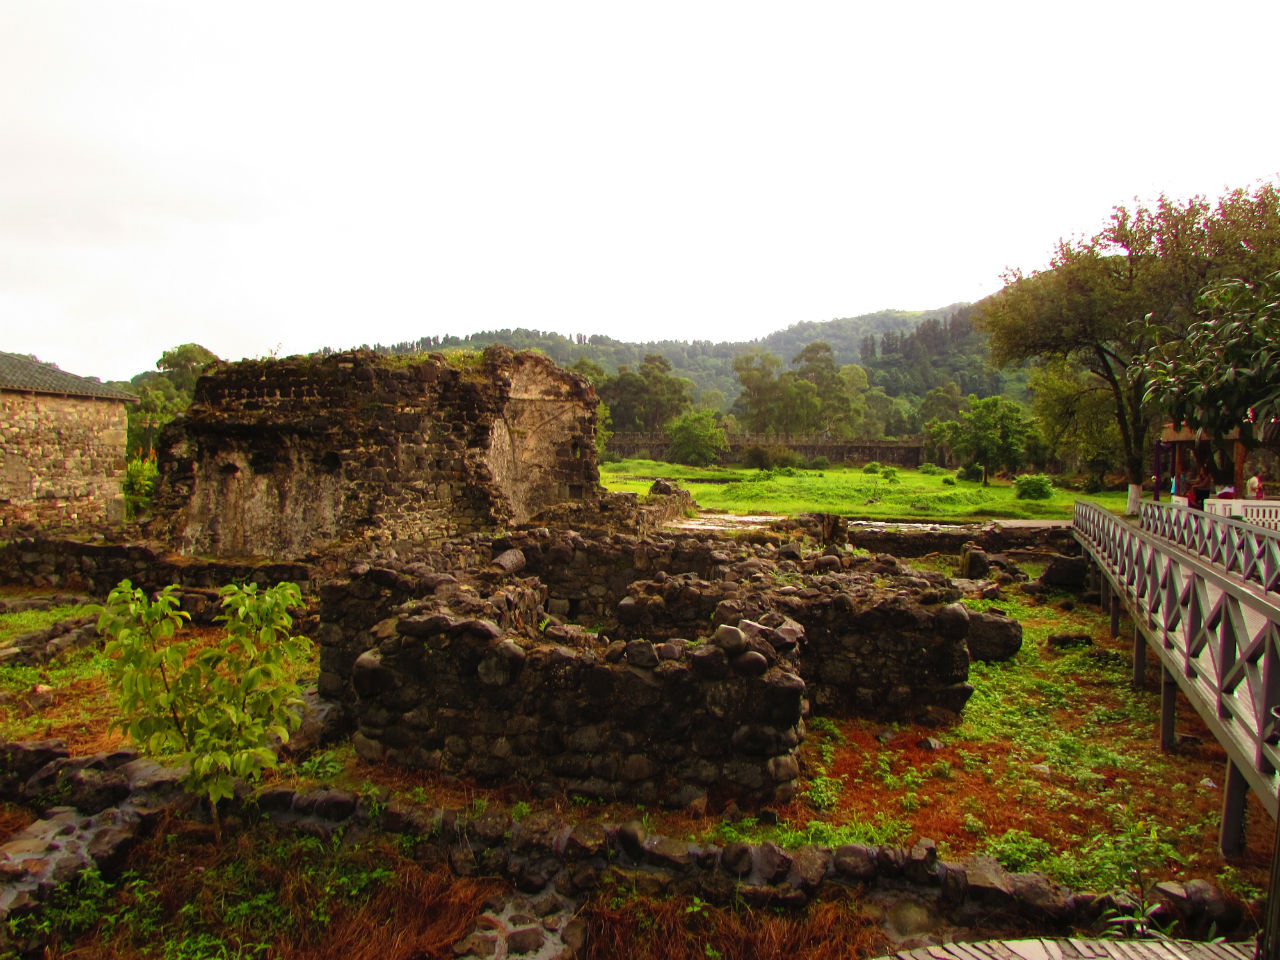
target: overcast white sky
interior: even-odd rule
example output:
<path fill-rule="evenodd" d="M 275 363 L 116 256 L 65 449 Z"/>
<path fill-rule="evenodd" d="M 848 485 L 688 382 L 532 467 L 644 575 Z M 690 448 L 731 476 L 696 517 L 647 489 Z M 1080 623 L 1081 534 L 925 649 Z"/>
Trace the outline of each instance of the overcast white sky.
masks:
<path fill-rule="evenodd" d="M 629 339 L 750 340 L 791 324 L 894 308 L 928 309 L 993 293 L 1006 266 L 1043 267 L 1057 237 L 1096 231 L 1114 205 L 1137 197 L 1212 195 L 1280 174 L 1272 41 L 1280 32 L 1280 2 L 880 3 L 616 2 L 181 2 L 177 0 L 0 0 L 0 350 L 34 354 L 80 375 L 123 379 L 152 366 L 164 348 L 197 341 L 227 359 L 518 326 Z"/>

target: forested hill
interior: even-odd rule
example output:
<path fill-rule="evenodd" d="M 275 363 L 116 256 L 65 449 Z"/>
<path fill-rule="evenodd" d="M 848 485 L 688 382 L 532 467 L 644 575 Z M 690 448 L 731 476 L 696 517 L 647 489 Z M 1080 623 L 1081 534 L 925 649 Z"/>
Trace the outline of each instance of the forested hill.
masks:
<path fill-rule="evenodd" d="M 955 304 L 938 309 L 914 312 L 887 310 L 855 317 L 795 324 L 761 339 L 746 342 L 674 341 L 626 342 L 602 335 L 565 335 L 522 328 L 489 331 L 465 336 L 432 336 L 388 345 L 376 344 L 371 348 L 384 353 L 408 353 L 481 348 L 499 342 L 517 350 L 538 349 L 564 367 L 584 358 L 602 366 L 607 373 L 616 373 L 621 365 L 635 371 L 646 356 L 656 354 L 670 361 L 673 374 L 691 379 L 704 397 L 717 390 L 726 406 L 741 389 L 733 369 L 734 358 L 754 350 L 774 354 L 786 365 L 809 343 L 824 340 L 832 349 L 836 365 L 859 364 L 867 370 L 870 386 L 881 386 L 889 396 L 921 396 L 932 388 L 953 380 L 963 392 L 985 396 L 1018 388 L 1003 373 L 989 368 L 985 335 L 972 328 L 970 304 Z"/>

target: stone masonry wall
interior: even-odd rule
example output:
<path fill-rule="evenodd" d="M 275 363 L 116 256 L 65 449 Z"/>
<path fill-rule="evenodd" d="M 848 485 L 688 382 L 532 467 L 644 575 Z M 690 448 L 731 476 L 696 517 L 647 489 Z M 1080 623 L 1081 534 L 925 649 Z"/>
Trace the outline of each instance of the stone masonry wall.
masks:
<path fill-rule="evenodd" d="M 712 641 L 692 645 L 683 640 L 655 645 L 643 639 L 608 646 L 555 644 L 505 632 L 490 621 L 435 614 L 402 616 L 380 626 L 381 642 L 355 660 L 353 682 L 358 697 L 356 749 L 367 759 L 467 775 L 488 783 L 521 779 L 545 796 L 560 793 L 683 806 L 706 802 L 709 794 L 757 802 L 787 801 L 794 797 L 798 772 L 796 749 L 803 734 L 804 683 L 789 663 L 728 656 L 725 646 L 745 643 L 733 628 L 723 628 Z"/>
<path fill-rule="evenodd" d="M 601 498 L 594 443 L 596 397 L 587 383 L 538 355 L 491 348 L 480 357 L 383 358 L 367 352 L 229 364 L 200 379 L 192 408 L 161 434 L 154 533 L 183 551 L 222 556 L 297 556 L 335 542 L 356 540 L 433 542 L 447 536 L 521 522 L 558 503 L 581 496 L 588 504 Z"/>
<path fill-rule="evenodd" d="M 270 586 L 282 581 L 297 582 L 307 589 L 318 575 L 315 568 L 299 563 L 243 563 L 195 560 L 163 554 L 149 545 L 89 543 L 74 540 L 19 538 L 0 545 L 0 583 L 17 584 L 43 589 L 77 590 L 102 600 L 120 580 L 129 579 L 134 585 L 152 593 L 170 584 L 210 593 L 229 583 L 248 581 Z M 184 609 L 196 614 L 184 599 Z"/>
<path fill-rule="evenodd" d="M 49 527 L 119 522 L 124 516 L 122 489 L 125 466 L 126 410 L 122 401 L 0 391 L 0 528 L 29 523 Z"/>

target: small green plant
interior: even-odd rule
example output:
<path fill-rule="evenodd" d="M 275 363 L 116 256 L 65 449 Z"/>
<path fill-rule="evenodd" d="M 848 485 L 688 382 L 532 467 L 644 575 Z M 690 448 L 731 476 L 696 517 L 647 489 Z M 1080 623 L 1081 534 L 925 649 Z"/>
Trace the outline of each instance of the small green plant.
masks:
<path fill-rule="evenodd" d="M 513 822 L 518 822 L 528 816 L 531 811 L 531 806 L 524 800 L 515 802 L 511 810 L 511 818 Z"/>
<path fill-rule="evenodd" d="M 837 743 L 843 744 L 848 740 L 837 726 L 834 721 L 827 717 L 820 717 L 809 718 L 808 726 L 809 732 L 818 733 L 830 738 Z"/>
<path fill-rule="evenodd" d="M 1049 855 L 1050 847 L 1047 841 L 1032 835 L 1024 830 L 1010 829 L 998 838 L 993 838 L 986 843 L 983 849 L 1011 871 L 1020 872 L 1037 869 Z"/>
<path fill-rule="evenodd" d="M 370 818 L 375 821 L 379 820 L 386 809 L 387 803 L 387 792 L 370 781 L 366 780 L 361 784 L 359 795 Z"/>
<path fill-rule="evenodd" d="M 199 650 L 191 642 L 173 639 L 188 615 L 180 610 L 173 586 L 163 589 L 152 602 L 126 579 L 113 589 L 99 615 L 98 630 L 111 637 L 105 649 L 111 659 L 107 679 L 119 702 L 121 718 L 116 725 L 148 754 L 165 756 L 189 767 L 183 785 L 208 797 L 216 837 L 221 836 L 217 802 L 233 795 L 235 778 L 257 779 L 263 770 L 278 765 L 273 743 L 286 740 L 300 722 L 296 707 L 302 706 L 297 683 L 287 678 L 286 667 L 304 657 L 311 641 L 291 634 L 291 610 L 302 605 L 298 586 L 286 582 L 259 593 L 256 584 L 225 586 L 220 592 L 223 613 L 215 618 L 226 626 L 221 641 Z"/>
<path fill-rule="evenodd" d="M 1051 499 L 1053 494 L 1051 478 L 1043 474 L 1019 475 L 1014 480 L 1017 499 L 1041 500 Z"/>
<path fill-rule="evenodd" d="M 95 866 L 80 870 L 73 882 L 55 886 L 48 900 L 39 912 L 14 914 L 8 920 L 10 932 L 18 942 L 31 938 L 54 935 L 69 942 L 95 926 L 101 918 L 113 889 L 101 876 Z"/>
<path fill-rule="evenodd" d="M 297 774 L 310 780 L 323 781 L 331 780 L 339 775 L 343 769 L 343 765 L 332 751 L 321 751 L 296 764 Z"/>
<path fill-rule="evenodd" d="M 862 472 L 865 474 L 879 474 L 882 469 L 882 465 L 877 461 L 870 461 L 862 467 Z"/>
<path fill-rule="evenodd" d="M 941 472 L 941 469 L 938 465 L 931 462 L 926 462 L 921 464 L 917 467 L 917 471 L 921 474 L 926 475 L 935 475 Z"/>
<path fill-rule="evenodd" d="M 844 787 L 843 779 L 826 776 L 819 776 L 810 781 L 810 785 L 804 794 L 809 803 L 817 810 L 827 810 L 832 808 L 837 804 Z"/>
<path fill-rule="evenodd" d="M 956 480 L 952 477 L 942 477 L 941 483 L 946 486 L 956 486 Z"/>
<path fill-rule="evenodd" d="M 896 468 L 889 466 L 881 467 L 880 473 L 880 477 L 889 483 L 895 483 L 899 482 L 898 477 L 898 472 Z"/>
<path fill-rule="evenodd" d="M 963 821 L 963 829 L 968 833 L 975 836 L 984 836 L 987 832 L 986 826 L 981 818 L 971 813 L 965 813 Z"/>

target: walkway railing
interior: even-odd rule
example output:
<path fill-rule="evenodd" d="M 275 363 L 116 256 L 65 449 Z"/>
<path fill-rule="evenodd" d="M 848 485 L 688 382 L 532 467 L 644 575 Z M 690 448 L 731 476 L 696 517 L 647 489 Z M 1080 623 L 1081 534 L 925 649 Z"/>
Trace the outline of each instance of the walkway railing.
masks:
<path fill-rule="evenodd" d="M 1143 501 L 1140 508 L 1139 528 L 1162 538 L 1231 574 L 1236 574 L 1245 582 L 1257 584 L 1267 591 L 1280 592 L 1280 531 L 1224 516 L 1169 504 Z"/>
<path fill-rule="evenodd" d="M 1161 746 L 1172 748 L 1176 692 L 1180 689 L 1224 748 L 1229 756 L 1220 842 L 1225 854 L 1242 850 L 1244 799 L 1251 787 L 1274 818 L 1280 805 L 1280 593 L 1280 533 L 1182 507 L 1144 502 L 1137 527 L 1088 502 L 1076 502 L 1073 532 L 1101 571 L 1104 601 L 1111 606 L 1113 632 L 1118 628 L 1120 606 L 1127 610 L 1135 625 L 1135 679 L 1140 679 L 1145 645 L 1155 651 L 1163 668 Z"/>

